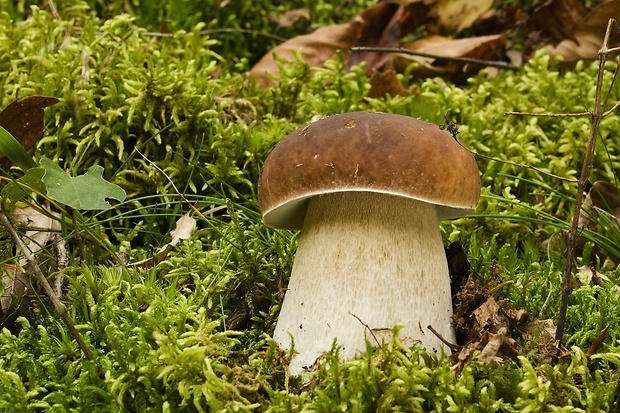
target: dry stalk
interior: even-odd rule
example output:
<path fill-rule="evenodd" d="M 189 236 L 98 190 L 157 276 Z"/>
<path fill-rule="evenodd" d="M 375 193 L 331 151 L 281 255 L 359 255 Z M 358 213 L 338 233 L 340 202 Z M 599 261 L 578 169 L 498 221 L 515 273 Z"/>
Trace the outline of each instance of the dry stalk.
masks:
<path fill-rule="evenodd" d="M 609 96 L 609 90 L 603 102 L 601 102 L 604 74 L 604 68 L 610 54 L 620 50 L 619 48 L 609 48 L 610 35 L 614 29 L 619 32 L 620 28 L 614 18 L 609 20 L 602 46 L 598 53 L 599 64 L 594 105 L 592 112 L 587 112 L 568 114 L 539 114 L 520 112 L 509 112 L 505 114 L 527 116 L 567 117 L 574 116 L 589 116 L 591 120 L 591 126 L 587 142 L 586 151 L 580 176 L 577 182 L 577 191 L 575 199 L 575 205 L 571 228 L 568 238 L 566 263 L 564 269 L 561 300 L 559 311 L 555 338 L 559 355 L 564 333 L 569 299 L 572 291 L 572 275 L 575 269 L 576 241 L 579 228 L 578 222 L 586 187 L 593 165 L 594 152 L 600 123 L 604 117 L 612 113 L 620 104 L 616 103 L 610 110 L 602 111 Z M 615 81 L 618 70 L 615 70 L 610 89 Z"/>
<path fill-rule="evenodd" d="M 100 376 L 104 378 L 105 374 L 99 362 L 96 360 L 69 316 L 64 306 L 54 291 L 41 269 L 38 265 L 34 256 L 23 242 L 3 210 L 0 209 L 0 221 L 7 229 L 16 245 L 31 266 L 38 282 L 42 285 L 54 308 L 63 321 L 89 361 L 93 362 L 97 366 Z"/>
<path fill-rule="evenodd" d="M 501 69 L 518 70 L 519 67 L 503 61 L 492 61 L 461 57 L 445 56 L 423 52 L 411 50 L 402 47 L 396 48 L 374 47 L 352 47 L 349 52 L 362 52 L 385 53 L 398 53 L 430 58 L 440 61 L 456 62 L 474 65 L 492 67 Z"/>

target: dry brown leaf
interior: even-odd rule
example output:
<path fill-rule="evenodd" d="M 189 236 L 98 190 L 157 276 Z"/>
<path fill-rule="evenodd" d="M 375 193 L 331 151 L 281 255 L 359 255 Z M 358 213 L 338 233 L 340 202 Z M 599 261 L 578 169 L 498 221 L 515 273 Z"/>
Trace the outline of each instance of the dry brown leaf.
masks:
<path fill-rule="evenodd" d="M 34 95 L 19 99 L 12 102 L 0 112 L 0 125 L 3 127 L 27 150 L 33 147 L 43 134 L 44 130 L 44 109 L 59 102 L 57 98 L 45 96 Z M 0 167 L 6 171 L 11 167 L 12 162 L 2 154 L 0 154 Z"/>
<path fill-rule="evenodd" d="M 504 33 L 515 28 L 515 25 L 523 23 L 527 21 L 530 17 L 519 7 L 508 6 L 504 4 L 489 10 L 483 14 L 476 20 L 471 28 L 472 32 L 477 35 L 484 35 Z"/>
<path fill-rule="evenodd" d="M 471 362 L 475 353 L 481 351 L 476 358 L 477 362 L 484 365 L 495 363 L 502 364 L 505 357 L 516 359 L 518 352 L 516 348 L 516 342 L 508 333 L 508 328 L 502 327 L 495 333 L 487 331 L 482 335 L 478 341 L 468 343 L 458 352 L 448 357 L 453 365 L 453 369 L 457 374 L 467 365 Z"/>
<path fill-rule="evenodd" d="M 581 0 L 548 0 L 535 9 L 528 22 L 528 32 L 532 33 L 536 32 L 538 37 L 545 44 L 538 44 L 538 48 L 548 44 L 556 44 L 567 39 L 574 39 L 574 35 L 579 25 L 587 14 L 589 10 Z"/>
<path fill-rule="evenodd" d="M 157 252 L 156 256 L 151 258 L 128 264 L 127 267 L 136 268 L 150 268 L 155 263 L 162 261 L 167 255 L 171 248 L 175 246 L 181 240 L 190 238 L 196 226 L 196 220 L 190 216 L 190 212 L 188 212 L 177 220 L 175 228 L 170 234 L 172 238 L 171 241 L 166 244 Z"/>
<path fill-rule="evenodd" d="M 613 284 L 609 278 L 604 274 L 600 273 L 593 267 L 583 265 L 585 266 L 578 266 L 576 269 L 578 274 L 584 274 L 587 276 L 586 283 L 589 285 L 595 285 L 599 286 L 603 288 L 608 288 Z"/>
<path fill-rule="evenodd" d="M 609 19 L 613 18 L 620 22 L 620 1 L 611 1 L 600 4 L 592 9 L 578 25 L 575 30 L 573 38 L 569 38 L 562 41 L 556 46 L 549 46 L 545 47 L 551 56 L 562 56 L 566 62 L 574 62 L 580 60 L 592 60 L 597 59 L 599 50 L 601 49 Z M 609 47 L 615 47 L 620 46 L 620 36 L 614 31 Z"/>
<path fill-rule="evenodd" d="M 359 36 L 363 23 L 362 19 L 358 16 L 348 23 L 323 27 L 309 34 L 296 37 L 281 44 L 260 59 L 249 72 L 255 77 L 259 86 L 265 88 L 278 84 L 273 78 L 278 72 L 278 64 L 274 56 L 275 55 L 286 60 L 294 60 L 297 52 L 301 52 L 301 58 L 312 67 L 320 67 L 339 50 L 348 50 L 355 42 Z"/>
<path fill-rule="evenodd" d="M 399 46 L 401 36 L 400 21 L 403 17 L 405 7 L 395 3 L 389 2 L 383 2 L 371 7 L 360 14 L 360 16 L 364 22 L 360 35 L 354 46 L 381 47 L 386 47 L 391 48 Z M 367 69 L 370 70 L 379 68 L 386 64 L 390 58 L 390 54 L 386 53 L 366 52 L 356 53 L 351 55 L 347 66 L 350 68 L 363 62 L 367 62 Z"/>
<path fill-rule="evenodd" d="M 488 332 L 486 335 L 487 341 L 479 355 L 477 356 L 476 361 L 484 365 L 495 363 L 501 364 L 506 356 L 515 359 L 518 354 L 516 347 L 516 342 L 509 334 L 507 328 L 502 327 L 495 333 Z"/>
<path fill-rule="evenodd" d="M 286 12 L 280 17 L 270 17 L 270 21 L 277 26 L 276 30 L 280 28 L 284 28 L 292 26 L 296 23 L 301 20 L 311 20 L 311 14 L 309 9 L 305 8 L 300 8 L 298 9 L 290 10 Z"/>
<path fill-rule="evenodd" d="M 503 328 L 509 328 L 509 319 L 503 314 L 497 301 L 492 296 L 473 312 L 476 321 L 475 326 L 476 330 L 481 334 L 487 331 L 496 332 Z"/>
<path fill-rule="evenodd" d="M 411 93 L 405 89 L 393 70 L 388 70 L 380 72 L 375 70 L 372 73 L 369 80 L 371 87 L 367 94 L 367 97 L 372 98 L 382 98 L 388 95 L 393 96 L 409 96 Z"/>
<path fill-rule="evenodd" d="M 23 241 L 31 254 L 35 256 L 49 243 L 56 239 L 61 232 L 61 227 L 59 215 L 50 211 L 44 213 L 32 207 L 27 207 L 23 208 L 16 208 L 12 215 L 15 222 L 27 228 L 31 228 L 24 233 Z M 26 266 L 27 262 L 21 259 L 20 266 Z"/>
<path fill-rule="evenodd" d="M 14 222 L 27 229 L 21 239 L 32 256 L 37 257 L 41 256 L 41 252 L 47 245 L 54 243 L 59 253 L 59 248 L 65 247 L 60 235 L 61 231 L 60 219 L 59 215 L 48 210 L 44 212 L 28 206 L 24 208 L 16 208 L 12 215 Z M 29 275 L 22 269 L 30 267 L 30 263 L 23 257 L 19 259 L 17 266 L 5 264 L 2 276 L 2 282 L 4 286 L 4 291 L 0 299 L 0 310 L 5 310 L 10 309 L 21 300 L 28 291 L 30 280 Z M 45 263 L 49 265 L 53 263 L 56 259 L 52 260 L 45 258 Z"/>
<path fill-rule="evenodd" d="M 506 39 L 505 35 L 493 35 L 456 39 L 451 39 L 446 37 L 434 35 L 407 43 L 404 47 L 409 50 L 426 53 L 443 57 L 450 57 L 467 58 L 490 61 L 499 60 L 503 52 Z M 440 61 L 436 59 L 399 53 L 394 56 L 394 64 L 398 71 L 404 71 L 412 62 L 420 65 L 412 72 L 421 77 L 430 77 L 443 74 L 450 75 L 458 73 L 466 69 L 466 63 Z"/>
<path fill-rule="evenodd" d="M 364 22 L 360 35 L 354 47 L 372 47 L 395 48 L 400 46 L 401 37 L 415 30 L 429 20 L 429 8 L 422 2 L 413 2 L 403 5 L 390 1 L 379 3 L 359 14 Z M 388 65 L 391 61 L 391 55 L 387 53 L 369 52 L 358 52 L 351 55 L 348 64 L 349 68 L 366 61 L 366 69 L 368 73 Z"/>
<path fill-rule="evenodd" d="M 449 32 L 459 32 L 469 27 L 481 17 L 486 12 L 490 9 L 493 4 L 493 0 L 439 0 L 436 7 L 440 25 Z"/>
<path fill-rule="evenodd" d="M 385 53 L 370 52 L 356 53 L 349 57 L 349 48 L 354 47 L 398 47 L 402 36 L 416 29 L 428 19 L 428 7 L 422 2 L 415 2 L 404 5 L 391 1 L 384 1 L 372 6 L 354 17 L 349 23 L 324 27 L 306 35 L 296 37 L 281 44 L 264 56 L 250 71 L 260 87 L 269 87 L 277 83 L 273 78 L 278 72 L 278 64 L 274 55 L 286 60 L 294 60 L 295 53 L 301 53 L 301 58 L 312 67 L 320 67 L 338 51 L 343 51 L 347 57 L 347 68 L 366 61 L 366 69 L 369 73 L 374 69 L 379 69 L 390 62 L 391 56 Z"/>
<path fill-rule="evenodd" d="M 4 321 L 4 312 L 11 309 L 27 294 L 29 283 L 30 283 L 29 276 L 14 265 L 4 264 L 2 276 L 2 282 L 3 292 L 0 298 L 0 323 Z"/>

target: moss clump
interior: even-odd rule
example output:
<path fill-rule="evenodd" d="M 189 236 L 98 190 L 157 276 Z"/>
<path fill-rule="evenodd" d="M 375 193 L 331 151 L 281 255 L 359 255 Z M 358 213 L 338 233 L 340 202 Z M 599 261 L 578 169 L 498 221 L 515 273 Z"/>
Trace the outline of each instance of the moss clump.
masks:
<path fill-rule="evenodd" d="M 582 64 L 563 72 L 545 54 L 539 54 L 519 72 L 508 72 L 489 78 L 485 70 L 460 87 L 438 79 L 419 80 L 401 76 L 406 86 L 415 86 L 420 95 L 368 98 L 369 80 L 361 66 L 347 71 L 341 54 L 313 73 L 303 61 L 282 63 L 279 87 L 259 91 L 246 69 L 271 45 L 269 16 L 277 16 L 294 3 L 272 6 L 271 2 L 162 2 L 156 7 L 146 2 L 57 1 L 57 12 L 0 0 L 0 83 L 3 107 L 18 95 L 44 94 L 59 97 L 61 102 L 46 111 L 46 134 L 36 149 L 36 157 L 46 156 L 77 175 L 96 163 L 105 167 L 107 178 L 125 188 L 129 199 L 108 211 L 65 221 L 67 233 L 75 238 L 63 299 L 71 316 L 106 373 L 100 378 L 95 365 L 85 359 L 45 299 L 38 297 L 13 330 L 0 331 L 0 409 L 124 411 L 347 411 L 612 411 L 617 408 L 619 298 L 613 289 L 595 286 L 584 276 L 579 279 L 569 309 L 567 343 L 573 347 L 570 359 L 554 367 L 536 364 L 535 343 L 518 358 L 489 366 L 473 363 L 455 375 L 445 358 L 434 359 L 417 347 L 406 347 L 396 339 L 349 362 L 339 363 L 336 345 L 307 383 L 285 377 L 286 357 L 270 339 L 295 252 L 297 236 L 263 227 L 256 201 L 256 184 L 262 163 L 277 141 L 318 114 L 327 115 L 357 110 L 376 110 L 421 117 L 442 124 L 445 112 L 459 125 L 460 137 L 470 148 L 488 155 L 548 169 L 555 174 L 574 178 L 579 168 L 589 124 L 586 118 L 545 119 L 504 116 L 506 110 L 561 112 L 587 110 L 592 100 L 597 65 Z M 500 293 L 534 317 L 555 317 L 563 257 L 562 242 L 541 251 L 539 243 L 558 231 L 571 212 L 574 187 L 536 171 L 480 160 L 484 190 L 477 216 L 443 224 L 445 239 L 463 243 L 475 275 L 483 278 L 500 267 L 503 279 L 515 281 Z M 189 209 L 174 188 L 205 214 L 192 238 L 180 243 L 164 261 L 149 269 L 116 269 L 93 239 L 113 252 L 127 253 L 131 262 L 150 257 L 165 242 L 178 217 Z M 613 138 L 615 121 L 611 116 L 602 122 L 594 178 L 614 180 L 619 150 Z M 341 5 L 317 3 L 310 8 L 316 25 L 330 22 Z M 599 354 L 587 360 L 583 351 L 605 325 L 611 327 Z M 173 34 L 165 37 L 146 35 L 168 17 Z M 261 35 L 238 31 L 227 37 L 212 31 L 220 28 L 257 30 Z M 617 269 L 604 272 L 612 284 L 618 281 Z M 308 28 L 291 27 L 288 34 Z M 615 86 L 610 97 L 619 98 Z"/>

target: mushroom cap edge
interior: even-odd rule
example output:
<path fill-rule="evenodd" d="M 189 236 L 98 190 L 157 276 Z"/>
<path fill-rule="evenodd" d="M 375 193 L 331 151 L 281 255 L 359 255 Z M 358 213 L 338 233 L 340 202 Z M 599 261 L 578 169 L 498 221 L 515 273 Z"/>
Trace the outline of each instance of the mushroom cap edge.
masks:
<path fill-rule="evenodd" d="M 351 112 L 325 118 L 295 130 L 277 144 L 264 163 L 258 186 L 258 197 L 264 222 L 267 226 L 285 229 L 302 229 L 309 198 L 335 192 L 348 191 L 367 191 L 405 197 L 435 204 L 440 219 L 454 218 L 465 215 L 475 209 L 480 195 L 481 185 L 479 171 L 473 154 L 449 132 L 431 123 L 407 116 L 377 112 Z"/>

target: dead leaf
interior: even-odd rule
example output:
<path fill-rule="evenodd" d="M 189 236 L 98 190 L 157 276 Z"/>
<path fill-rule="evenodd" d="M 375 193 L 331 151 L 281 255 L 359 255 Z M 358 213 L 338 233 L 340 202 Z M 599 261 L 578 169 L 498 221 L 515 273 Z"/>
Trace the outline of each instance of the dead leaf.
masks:
<path fill-rule="evenodd" d="M 613 285 L 609 277 L 599 272 L 593 267 L 584 265 L 576 268 L 578 274 L 584 274 L 587 276 L 586 283 L 589 285 L 596 285 L 603 288 L 608 288 Z"/>
<path fill-rule="evenodd" d="M 12 215 L 15 222 L 29 229 L 24 233 L 23 241 L 31 254 L 35 256 L 48 244 L 56 239 L 61 232 L 60 216 L 50 211 L 43 212 L 32 207 L 27 207 L 23 208 L 16 208 Z M 23 258 L 19 263 L 23 267 L 27 266 L 27 261 Z"/>
<path fill-rule="evenodd" d="M 422 2 L 414 2 L 403 4 L 388 1 L 377 4 L 359 14 L 364 23 L 359 37 L 353 47 L 373 47 L 394 48 L 399 47 L 402 37 L 418 28 L 429 20 L 429 8 Z M 387 53 L 371 52 L 367 51 L 351 54 L 347 65 L 348 69 L 365 61 L 368 74 L 375 70 L 379 70 L 384 67 L 389 67 L 391 60 L 391 55 Z"/>
<path fill-rule="evenodd" d="M 455 39 L 435 35 L 407 43 L 404 48 L 415 51 L 443 57 L 453 57 L 492 61 L 500 60 L 503 53 L 506 37 L 502 35 L 494 35 Z M 420 65 L 411 72 L 421 77 L 431 77 L 439 75 L 452 75 L 468 70 L 467 64 L 463 63 L 399 53 L 394 56 L 394 65 L 398 71 L 404 71 L 412 62 Z M 479 70 L 479 65 L 474 67 Z"/>
<path fill-rule="evenodd" d="M 175 228 L 170 234 L 172 238 L 171 241 L 160 248 L 155 257 L 128 264 L 127 267 L 132 268 L 150 268 L 155 264 L 164 260 L 170 250 L 180 241 L 184 239 L 189 239 L 196 226 L 196 220 L 190 216 L 190 212 L 188 212 L 177 220 Z"/>
<path fill-rule="evenodd" d="M 602 46 L 607 26 L 610 18 L 620 21 L 620 1 L 611 1 L 602 3 L 592 9 L 581 21 L 576 28 L 573 36 L 562 41 L 556 46 L 546 46 L 545 48 L 551 56 L 562 56 L 566 62 L 574 62 L 580 60 L 593 60 L 598 58 L 598 53 Z M 615 47 L 620 46 L 620 35 L 614 30 L 608 47 Z"/>
<path fill-rule="evenodd" d="M 29 206 L 24 208 L 16 208 L 12 215 L 14 222 L 27 229 L 21 239 L 31 255 L 38 259 L 44 255 L 41 253 L 49 244 L 64 245 L 60 236 L 61 228 L 59 215 L 48 210 L 44 212 Z M 31 283 L 29 275 L 24 270 L 30 269 L 30 263 L 23 257 L 18 260 L 18 265 L 11 265 L 5 264 L 2 276 L 2 282 L 5 290 L 0 298 L 0 310 L 4 311 L 9 310 L 21 302 L 23 297 L 27 294 Z M 40 261 L 45 264 L 49 273 L 56 269 L 56 259 L 50 259 L 47 254 Z M 1 318 L 0 322 L 5 321 Z"/>
<path fill-rule="evenodd" d="M 14 265 L 8 264 L 4 264 L 3 268 L 2 279 L 3 294 L 0 297 L 0 324 L 4 322 L 6 312 L 12 310 L 23 297 L 27 294 L 30 281 L 29 276 Z"/>
<path fill-rule="evenodd" d="M 556 327 L 551 319 L 544 320 L 534 320 L 527 323 L 520 327 L 519 330 L 521 333 L 521 343 L 522 351 L 528 353 L 530 357 L 535 358 L 537 363 L 542 364 L 549 364 L 557 354 L 557 343 L 555 339 L 556 331 Z"/>
<path fill-rule="evenodd" d="M 486 332 L 484 341 L 481 340 L 481 344 L 487 341 L 482 350 L 475 360 L 483 365 L 488 365 L 494 363 L 502 364 L 506 354 L 515 360 L 518 354 L 516 350 L 516 341 L 509 336 L 507 328 L 502 327 L 496 333 Z"/>
<path fill-rule="evenodd" d="M 260 59 L 252 68 L 250 72 L 255 78 L 259 87 L 265 88 L 278 84 L 273 78 L 278 72 L 278 63 L 274 55 L 287 60 L 293 61 L 297 52 L 301 52 L 301 58 L 312 67 L 320 67 L 339 50 L 348 50 L 354 43 L 359 36 L 363 22 L 359 16 L 348 23 L 323 27 L 309 34 L 296 37 L 281 44 Z"/>
<path fill-rule="evenodd" d="M 371 86 L 367 94 L 367 98 L 382 98 L 388 95 L 393 97 L 396 96 L 408 96 L 412 94 L 405 89 L 393 70 L 380 71 L 374 70 L 369 78 L 369 82 Z"/>
<path fill-rule="evenodd" d="M 477 351 L 481 351 L 476 358 L 477 363 L 485 365 L 496 363 L 501 364 L 506 356 L 512 359 L 517 359 L 518 352 L 516 347 L 517 343 L 513 338 L 509 336 L 507 328 L 502 328 L 495 333 L 487 331 L 483 334 L 478 341 L 468 343 L 458 352 L 448 357 L 453 365 L 453 370 L 458 374 L 465 366 L 469 364 Z"/>
<path fill-rule="evenodd" d="M 526 49 L 533 46 L 539 48 L 549 44 L 555 45 L 564 40 L 569 39 L 574 40 L 575 33 L 582 21 L 589 11 L 581 0 L 548 0 L 535 9 L 527 23 L 528 36 L 526 40 Z M 537 40 L 535 46 L 530 44 L 533 41 L 534 33 Z"/>
<path fill-rule="evenodd" d="M 507 328 L 509 323 L 507 317 L 500 311 L 500 307 L 496 300 L 491 295 L 483 304 L 473 311 L 475 322 L 474 326 L 480 335 L 487 331 L 497 332 L 502 328 Z"/>
<path fill-rule="evenodd" d="M 385 53 L 369 52 L 356 53 L 351 57 L 348 50 L 352 47 L 398 47 L 402 36 L 416 29 L 427 20 L 428 8 L 423 2 L 415 2 L 403 5 L 392 1 L 382 1 L 353 17 L 349 23 L 323 27 L 309 34 L 296 37 L 281 44 L 260 59 L 250 72 L 256 79 L 259 86 L 264 87 L 274 86 L 277 82 L 273 78 L 278 72 L 278 63 L 274 55 L 285 60 L 294 60 L 296 53 L 300 52 L 302 59 L 312 67 L 320 67 L 338 51 L 342 51 L 347 59 L 347 68 L 366 61 L 366 69 L 369 73 L 374 69 L 379 69 L 390 62 L 391 56 Z"/>
<path fill-rule="evenodd" d="M 6 129 L 27 150 L 33 147 L 43 134 L 44 128 L 44 109 L 59 102 L 58 98 L 35 95 L 15 100 L 0 112 L 0 125 Z M 0 167 L 7 171 L 13 163 L 0 153 Z"/>
<path fill-rule="evenodd" d="M 440 25 L 446 30 L 451 33 L 457 33 L 469 27 L 481 17 L 486 12 L 490 9 L 493 4 L 493 0 L 439 0 L 436 7 Z"/>
<path fill-rule="evenodd" d="M 526 22 L 530 18 L 521 8 L 513 6 L 508 6 L 504 4 L 500 4 L 497 8 L 491 9 L 481 15 L 474 23 L 471 28 L 472 33 L 476 35 L 485 35 L 505 33 L 515 28 L 515 26 Z"/>
<path fill-rule="evenodd" d="M 275 30 L 279 30 L 277 29 L 291 27 L 299 21 L 304 20 L 311 21 L 311 14 L 309 9 L 305 8 L 300 8 L 298 9 L 290 10 L 286 12 L 280 17 L 269 17 L 270 21 L 277 26 Z"/>

